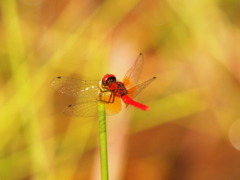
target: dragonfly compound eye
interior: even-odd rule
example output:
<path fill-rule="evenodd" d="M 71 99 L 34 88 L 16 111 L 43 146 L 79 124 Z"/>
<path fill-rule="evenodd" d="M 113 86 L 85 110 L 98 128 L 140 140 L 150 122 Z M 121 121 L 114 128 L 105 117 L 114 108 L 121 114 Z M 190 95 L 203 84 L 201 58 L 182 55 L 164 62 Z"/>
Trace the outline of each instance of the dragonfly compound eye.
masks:
<path fill-rule="evenodd" d="M 111 74 L 107 74 L 103 77 L 102 82 L 102 84 L 106 86 L 114 82 L 116 82 L 116 78 L 115 75 Z"/>

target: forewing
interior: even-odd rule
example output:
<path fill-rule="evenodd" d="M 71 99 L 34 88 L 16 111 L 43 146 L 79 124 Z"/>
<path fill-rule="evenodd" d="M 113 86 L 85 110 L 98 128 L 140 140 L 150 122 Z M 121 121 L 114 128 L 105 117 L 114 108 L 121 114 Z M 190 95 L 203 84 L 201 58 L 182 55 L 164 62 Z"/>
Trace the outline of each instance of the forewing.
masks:
<path fill-rule="evenodd" d="M 63 113 L 70 116 L 87 117 L 94 117 L 98 116 L 98 105 L 99 101 L 98 100 L 95 100 L 91 101 L 86 101 L 75 103 L 72 104 L 66 107 L 63 111 Z"/>
<path fill-rule="evenodd" d="M 142 83 L 128 89 L 127 88 L 128 93 L 127 95 L 133 99 L 134 98 L 146 87 L 157 78 L 155 77 L 152 78 Z"/>
<path fill-rule="evenodd" d="M 128 71 L 125 76 L 123 80 L 123 82 L 126 88 L 129 88 L 134 86 L 137 85 L 142 69 L 144 61 L 142 53 L 141 52 L 134 64 Z"/>
<path fill-rule="evenodd" d="M 88 98 L 97 97 L 98 95 L 99 88 L 98 85 L 99 81 L 86 81 L 72 78 L 64 77 L 56 77 L 58 78 L 54 78 L 51 82 L 51 87 L 58 92 L 65 95 L 76 97 Z"/>

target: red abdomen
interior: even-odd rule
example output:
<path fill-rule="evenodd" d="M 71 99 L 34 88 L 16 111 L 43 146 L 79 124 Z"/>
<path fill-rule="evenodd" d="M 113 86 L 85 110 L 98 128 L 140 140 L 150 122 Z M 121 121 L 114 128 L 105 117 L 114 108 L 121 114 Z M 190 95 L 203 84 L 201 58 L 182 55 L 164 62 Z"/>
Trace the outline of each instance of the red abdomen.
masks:
<path fill-rule="evenodd" d="M 127 104 L 131 105 L 145 111 L 149 111 L 151 109 L 147 106 L 142 104 L 135 101 L 128 96 L 127 95 L 123 95 L 122 98 L 123 102 Z"/>

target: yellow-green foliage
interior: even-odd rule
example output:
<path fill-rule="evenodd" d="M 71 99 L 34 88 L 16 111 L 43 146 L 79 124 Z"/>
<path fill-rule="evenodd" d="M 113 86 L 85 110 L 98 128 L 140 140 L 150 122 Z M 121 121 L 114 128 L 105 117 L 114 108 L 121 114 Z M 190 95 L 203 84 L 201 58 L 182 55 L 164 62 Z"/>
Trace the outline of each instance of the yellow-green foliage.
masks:
<path fill-rule="evenodd" d="M 98 121 L 94 118 L 83 118 L 69 117 L 60 113 L 64 107 L 79 100 L 59 94 L 49 87 L 51 80 L 58 76 L 65 76 L 88 80 L 99 80 L 107 73 L 114 73 L 120 81 L 131 66 L 140 52 L 144 54 L 145 62 L 140 82 L 156 75 L 157 80 L 139 94 L 136 100 L 151 107 L 151 111 L 144 112 L 132 107 L 124 108 L 120 114 L 107 118 L 109 142 L 109 171 L 110 179 L 152 179 L 173 179 L 177 164 L 188 158 L 187 154 L 193 154 L 188 162 L 195 162 L 206 166 L 191 166 L 191 171 L 187 166 L 179 171 L 184 172 L 179 179 L 213 179 L 219 177 L 228 177 L 229 173 L 239 177 L 239 170 L 232 171 L 239 167 L 239 163 L 232 164 L 223 158 L 228 155 L 219 154 L 216 158 L 215 153 L 224 147 L 227 154 L 232 152 L 230 142 L 239 150 L 240 140 L 229 141 L 229 130 L 233 122 L 240 118 L 240 88 L 239 84 L 240 76 L 240 46 L 239 13 L 240 3 L 236 1 L 212 0 L 190 1 L 182 0 L 124 1 L 110 0 L 103 1 L 53 0 L 1 0 L 0 9 L 0 143 L 0 179 L 7 180 L 19 180 L 23 179 L 46 180 L 95 179 L 100 178 L 97 167 L 99 155 L 93 155 L 98 147 Z M 171 131 L 171 135 L 180 137 L 179 145 L 169 140 L 165 146 L 165 153 L 170 151 L 176 153 L 170 157 L 146 143 L 153 139 L 156 146 L 162 137 L 169 138 L 165 131 L 160 134 L 155 129 L 173 125 L 182 129 L 183 134 L 178 136 L 176 131 Z M 190 149 L 182 159 L 178 158 L 191 142 L 198 141 L 193 138 L 187 143 L 192 133 L 199 133 L 202 138 L 198 145 L 207 147 L 207 156 L 196 154 Z M 133 139 L 143 143 L 141 147 L 134 149 Z M 199 156 L 208 159 L 213 159 L 210 163 L 200 162 Z M 225 171 L 221 170 L 220 164 L 224 164 L 230 169 Z M 144 151 L 139 158 L 133 154 Z M 239 155 L 233 156 L 231 160 L 240 159 Z M 143 141 L 141 134 L 149 140 Z M 151 152 L 156 154 L 147 154 Z"/>

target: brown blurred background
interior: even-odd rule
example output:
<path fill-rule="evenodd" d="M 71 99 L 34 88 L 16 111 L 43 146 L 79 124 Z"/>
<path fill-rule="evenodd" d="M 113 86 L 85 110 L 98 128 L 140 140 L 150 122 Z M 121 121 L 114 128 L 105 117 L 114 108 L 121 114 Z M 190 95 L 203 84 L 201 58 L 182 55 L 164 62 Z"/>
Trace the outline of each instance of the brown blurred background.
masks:
<path fill-rule="evenodd" d="M 84 118 L 70 117 L 61 113 L 62 109 L 69 104 L 79 100 L 59 94 L 50 87 L 51 80 L 58 76 L 64 76 L 87 80 L 99 80 L 107 73 L 114 73 L 121 81 L 141 51 L 144 55 L 145 62 L 140 81 L 156 76 L 156 80 L 137 96 L 136 100 L 151 107 L 151 111 L 145 112 L 133 107 L 124 108 L 119 114 L 107 118 L 109 157 L 109 172 L 111 180 L 240 180 L 240 174 L 240 71 L 240 50 L 240 0 L 201 0 L 194 1 L 178 0 L 137 0 L 127 1 L 107 0 L 103 1 L 55 0 L 0 0 L 0 158 L 0 180 L 100 180 L 99 160 L 98 118 Z"/>

